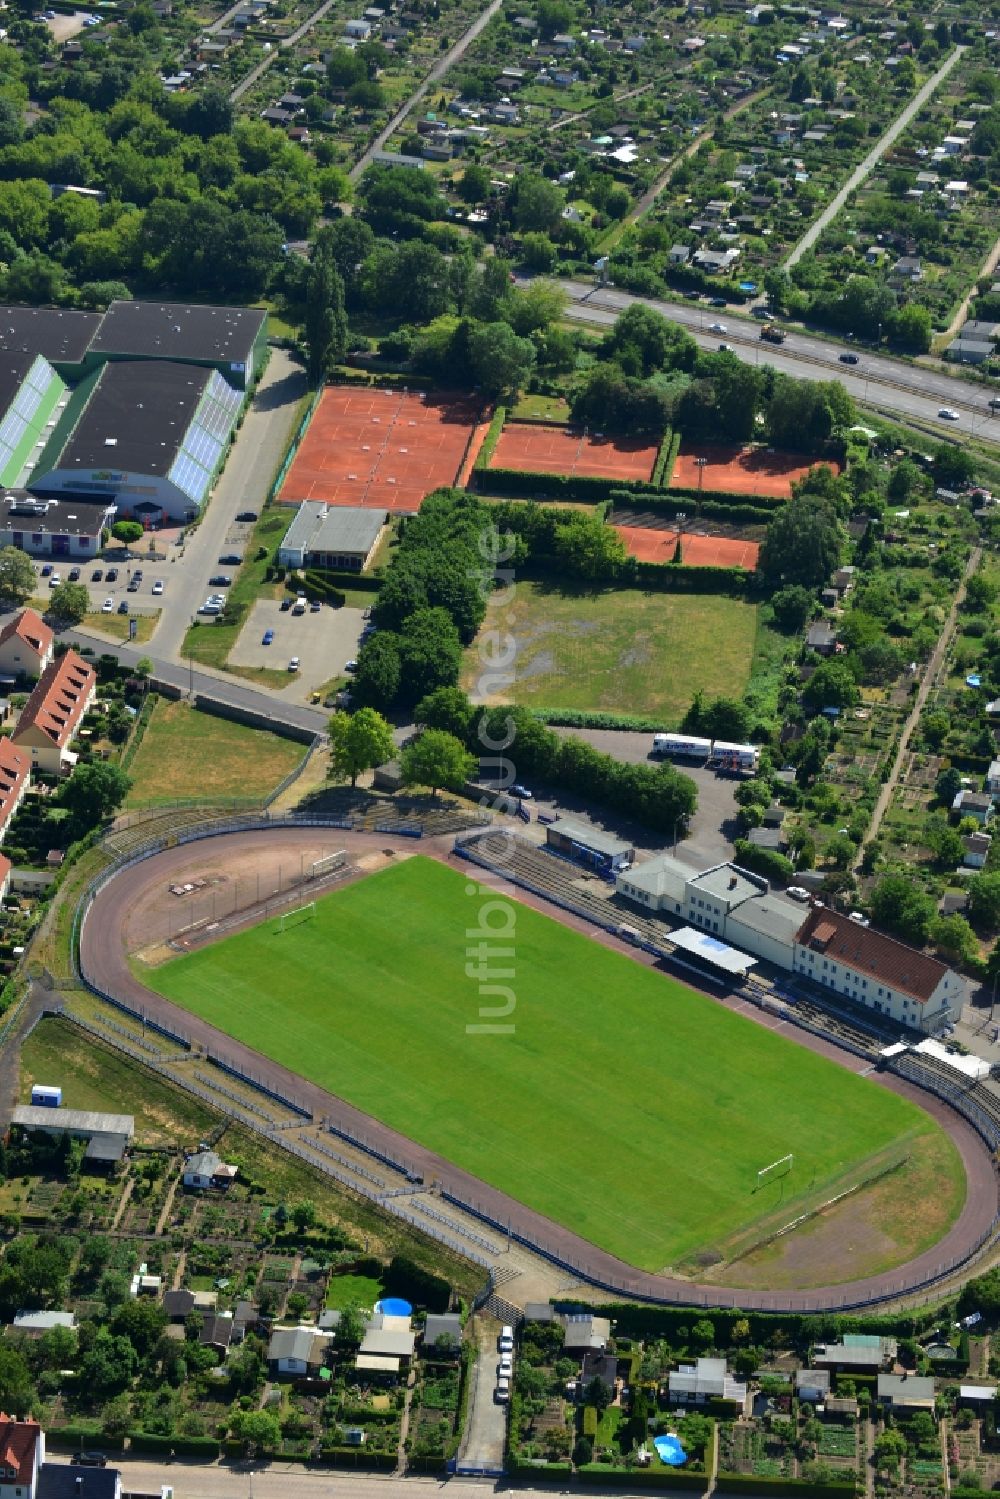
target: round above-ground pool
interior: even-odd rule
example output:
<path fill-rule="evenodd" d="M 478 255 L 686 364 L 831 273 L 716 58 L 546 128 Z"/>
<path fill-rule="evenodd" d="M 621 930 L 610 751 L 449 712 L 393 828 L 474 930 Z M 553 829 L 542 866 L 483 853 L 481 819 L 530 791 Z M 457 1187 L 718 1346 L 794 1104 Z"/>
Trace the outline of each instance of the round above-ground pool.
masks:
<path fill-rule="evenodd" d="M 956 1358 L 956 1350 L 952 1345 L 944 1343 L 936 1343 L 927 1346 L 924 1351 L 929 1358 L 933 1360 Z"/>
<path fill-rule="evenodd" d="M 687 1456 L 677 1436 L 672 1434 L 655 1437 L 653 1444 L 662 1463 L 671 1466 L 680 1466 L 686 1462 Z"/>
<path fill-rule="evenodd" d="M 376 1313 L 393 1316 L 410 1316 L 412 1312 L 412 1307 L 410 1303 L 400 1298 L 390 1297 L 379 1300 L 376 1304 L 374 1309 Z"/>

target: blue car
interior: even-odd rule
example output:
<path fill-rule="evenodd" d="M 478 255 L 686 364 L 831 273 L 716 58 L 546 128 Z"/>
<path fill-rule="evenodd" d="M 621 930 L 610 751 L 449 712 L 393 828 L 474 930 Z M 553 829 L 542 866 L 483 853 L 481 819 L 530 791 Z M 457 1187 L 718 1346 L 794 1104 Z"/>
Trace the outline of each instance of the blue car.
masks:
<path fill-rule="evenodd" d="M 269 646 L 273 641 L 274 637 L 274 633 L 273 629 L 269 629 L 264 632 L 262 643 L 265 646 Z"/>

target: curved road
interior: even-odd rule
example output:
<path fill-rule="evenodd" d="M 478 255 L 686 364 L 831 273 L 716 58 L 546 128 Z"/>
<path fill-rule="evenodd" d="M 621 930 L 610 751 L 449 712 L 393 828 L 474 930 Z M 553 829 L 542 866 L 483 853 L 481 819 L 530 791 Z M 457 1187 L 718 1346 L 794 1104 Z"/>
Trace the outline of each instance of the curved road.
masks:
<path fill-rule="evenodd" d="M 904 1267 L 857 1282 L 799 1292 L 769 1293 L 700 1285 L 634 1268 L 288 1070 L 147 989 L 130 971 L 123 939 L 128 920 L 184 875 L 195 856 L 190 845 L 167 850 L 114 876 L 95 897 L 82 925 L 79 963 L 85 980 L 97 991 L 109 994 L 188 1036 L 193 1043 L 234 1058 L 276 1090 L 301 1100 L 318 1119 L 326 1118 L 379 1145 L 466 1202 L 474 1204 L 536 1246 L 545 1246 L 584 1278 L 611 1286 L 628 1296 L 678 1304 L 780 1311 L 834 1310 L 897 1296 L 910 1285 L 937 1277 L 948 1264 L 970 1253 L 992 1224 L 997 1209 L 997 1181 L 989 1152 L 969 1125 L 939 1100 L 888 1074 L 878 1074 L 873 1081 L 916 1102 L 948 1132 L 961 1154 L 968 1180 L 967 1200 L 959 1219 L 942 1241 Z M 263 849 L 285 849 L 292 858 L 316 841 L 316 828 L 282 829 L 220 835 L 214 842 L 214 852 L 245 860 Z M 516 898 L 643 962 L 633 948 L 517 890 Z M 806 1033 L 794 1038 L 853 1070 L 866 1070 L 856 1058 Z M 392 845 L 392 836 L 337 833 L 350 853 Z M 456 867 L 451 837 L 426 840 L 419 851 Z M 413 843 L 399 839 L 398 850 L 413 854 Z"/>

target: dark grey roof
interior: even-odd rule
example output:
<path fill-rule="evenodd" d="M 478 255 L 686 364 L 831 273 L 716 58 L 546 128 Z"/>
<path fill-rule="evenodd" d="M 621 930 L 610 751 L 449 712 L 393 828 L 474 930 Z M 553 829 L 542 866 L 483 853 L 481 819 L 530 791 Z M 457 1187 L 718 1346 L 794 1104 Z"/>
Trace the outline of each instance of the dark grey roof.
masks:
<path fill-rule="evenodd" d="M 97 537 L 107 518 L 108 507 L 106 503 L 83 499 L 43 499 L 22 490 L 0 491 L 0 531 Z"/>
<path fill-rule="evenodd" d="M 84 1154 L 85 1160 L 112 1162 L 120 1161 L 124 1155 L 128 1143 L 125 1134 L 109 1134 L 96 1136 L 90 1139 Z"/>
<path fill-rule="evenodd" d="M 45 1462 L 41 1465 L 35 1493 L 36 1499 L 115 1499 L 119 1491 L 120 1471 L 114 1468 L 83 1467 L 66 1463 Z"/>
<path fill-rule="evenodd" d="M 246 362 L 266 317 L 262 309 L 132 301 L 116 301 L 111 304 L 91 345 L 93 352 L 163 359 Z"/>
<path fill-rule="evenodd" d="M 447 1313 L 445 1314 L 428 1314 L 426 1319 L 423 1338 L 425 1346 L 432 1347 L 441 1336 L 453 1338 L 457 1343 L 461 1341 L 462 1335 L 461 1316 L 457 1313 Z"/>
<path fill-rule="evenodd" d="M 0 351 L 40 354 L 56 362 L 78 363 L 82 361 L 101 322 L 101 315 L 97 313 L 0 305 Z"/>
<path fill-rule="evenodd" d="M 55 467 L 61 471 L 105 469 L 167 477 L 210 378 L 210 371 L 162 361 L 135 363 L 109 363 L 103 369 L 89 401 Z"/>
<path fill-rule="evenodd" d="M 163 1307 L 169 1317 L 185 1318 L 194 1306 L 194 1293 L 187 1289 L 182 1288 L 175 1290 L 167 1291 L 163 1298 Z"/>

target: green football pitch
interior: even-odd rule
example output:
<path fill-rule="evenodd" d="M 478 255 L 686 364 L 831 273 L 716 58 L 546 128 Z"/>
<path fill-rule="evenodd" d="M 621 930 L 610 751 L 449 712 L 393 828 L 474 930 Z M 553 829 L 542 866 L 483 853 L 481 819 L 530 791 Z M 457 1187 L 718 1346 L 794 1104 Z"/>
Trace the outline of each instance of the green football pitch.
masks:
<path fill-rule="evenodd" d="M 308 917 L 268 922 L 147 971 L 143 981 L 187 1009 L 628 1262 L 652 1270 L 680 1264 L 781 1210 L 783 1223 L 886 1151 L 928 1143 L 961 1176 L 957 1155 L 928 1116 L 912 1104 L 716 1002 L 514 901 L 514 934 L 485 940 L 500 952 L 490 960 L 516 998 L 507 1034 L 480 1033 L 480 1006 L 503 1003 L 479 992 L 480 915 L 495 928 L 505 918 L 491 891 L 419 855 L 322 898 Z M 793 1151 L 792 1173 L 755 1192 L 757 1171 Z"/>

